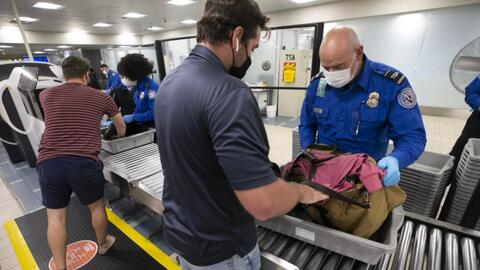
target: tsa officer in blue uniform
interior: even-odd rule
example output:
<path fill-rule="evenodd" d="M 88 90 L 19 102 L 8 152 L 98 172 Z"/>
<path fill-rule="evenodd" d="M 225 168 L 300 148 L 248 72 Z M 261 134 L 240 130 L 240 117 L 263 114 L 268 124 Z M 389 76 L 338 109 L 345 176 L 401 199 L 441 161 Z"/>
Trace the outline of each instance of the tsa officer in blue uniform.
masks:
<path fill-rule="evenodd" d="M 354 30 L 347 27 L 339 27 L 331 30 L 322 41 L 320 53 L 322 72 L 313 78 L 306 94 L 301 113 L 301 122 L 299 127 L 302 149 L 313 143 L 334 145 L 343 152 L 360 153 L 366 153 L 378 161 L 378 166 L 387 171 L 383 181 L 385 186 L 390 186 L 398 183 L 400 179 L 400 170 L 414 162 L 424 150 L 426 142 L 426 134 L 414 91 L 405 76 L 393 68 L 383 64 L 372 61 L 366 56 Z M 394 149 L 392 153 L 385 157 L 390 139 L 394 142 Z"/>
<path fill-rule="evenodd" d="M 102 63 L 101 68 L 102 72 L 107 78 L 107 83 L 105 88 L 106 90 L 106 94 L 109 95 L 112 90 L 123 87 L 121 80 L 121 79 L 118 73 L 112 70 L 110 70 L 108 65 Z"/>
<path fill-rule="evenodd" d="M 466 144 L 470 138 L 480 138 L 480 76 L 478 76 L 466 87 L 465 92 L 465 102 L 470 106 L 472 110 L 472 114 L 468 119 L 464 128 L 460 136 L 457 140 L 449 155 L 455 156 L 455 168 L 459 161 L 462 154 L 464 148 Z"/>
<path fill-rule="evenodd" d="M 148 61 L 142 54 L 129 54 L 123 57 L 118 65 L 118 69 L 119 73 L 122 77 L 122 82 L 129 90 L 133 92 L 133 96 L 135 105 L 134 113 L 124 116 L 124 120 L 126 124 L 135 123 L 140 126 L 147 127 L 154 127 L 154 110 L 155 98 L 160 85 L 148 76 L 153 73 L 153 64 Z"/>

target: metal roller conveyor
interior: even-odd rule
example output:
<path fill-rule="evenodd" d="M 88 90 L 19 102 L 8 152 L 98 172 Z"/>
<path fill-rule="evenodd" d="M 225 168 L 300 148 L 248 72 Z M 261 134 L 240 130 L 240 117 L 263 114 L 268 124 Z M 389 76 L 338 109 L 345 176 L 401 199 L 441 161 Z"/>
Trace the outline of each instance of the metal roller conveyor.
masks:
<path fill-rule="evenodd" d="M 430 236 L 428 262 L 428 270 L 434 270 L 441 269 L 442 263 L 442 231 L 436 228 L 431 231 Z"/>
<path fill-rule="evenodd" d="M 158 214 L 162 214 L 164 209 L 162 201 L 164 181 L 163 171 L 155 174 L 141 180 L 136 185 L 131 188 L 130 196 L 134 198 L 137 201 L 146 206 Z"/>
<path fill-rule="evenodd" d="M 401 270 L 406 268 L 407 257 L 409 249 L 413 231 L 413 222 L 409 221 L 407 221 L 404 225 L 401 232 L 400 240 L 397 247 L 397 255 L 399 256 L 396 256 L 394 261 L 393 268 L 395 270 Z"/>
<path fill-rule="evenodd" d="M 463 261 L 462 259 L 463 265 L 463 270 L 478 270 L 477 255 L 476 257 L 475 245 L 473 240 L 469 238 L 462 238 L 461 243 L 462 255 Z"/>
<path fill-rule="evenodd" d="M 297 266 L 302 269 L 303 269 L 306 264 L 310 258 L 315 248 L 315 247 L 311 245 L 305 244 L 296 254 L 292 260 L 291 263 Z"/>
<path fill-rule="evenodd" d="M 278 233 L 274 234 L 276 239 L 269 249 L 263 251 L 283 262 L 287 261 L 299 269 L 329 270 L 333 269 L 372 270 L 400 270 L 421 269 L 438 270 L 443 269 L 454 270 L 458 269 L 469 270 L 478 269 L 478 258 L 480 250 L 480 232 L 471 230 L 437 220 L 406 212 L 405 216 L 406 220 L 399 233 L 399 240 L 395 254 L 387 254 L 375 265 L 370 265 L 362 262 L 320 247 L 316 247 L 308 242 L 285 235 L 278 237 Z M 260 235 L 264 234 L 269 235 L 270 229 L 262 228 L 258 230 Z M 263 270 L 284 269 L 297 269 L 295 268 L 271 268 L 262 266 Z"/>
<path fill-rule="evenodd" d="M 293 258 L 296 253 L 300 249 L 303 244 L 303 242 L 296 240 L 297 241 L 292 241 L 292 243 L 289 248 L 284 251 L 281 255 L 280 257 L 290 262 Z"/>
<path fill-rule="evenodd" d="M 355 260 L 352 259 L 347 257 L 343 257 L 341 261 L 339 267 L 338 265 L 337 270 L 350 270 L 354 269 L 355 264 Z"/>
<path fill-rule="evenodd" d="M 382 259 L 377 266 L 376 270 L 385 270 L 390 269 L 390 267 L 392 259 L 393 256 L 390 254 L 386 254 Z"/>
<path fill-rule="evenodd" d="M 330 253 L 329 253 L 326 259 L 326 260 L 322 266 L 322 269 L 336 269 L 339 263 L 342 258 L 342 256 L 332 252 Z"/>
<path fill-rule="evenodd" d="M 305 269 L 320 269 L 322 265 L 325 260 L 328 253 L 329 253 L 327 250 L 323 249 L 319 249 L 315 251 L 310 260 L 305 267 Z"/>
<path fill-rule="evenodd" d="M 413 252 L 410 263 L 410 269 L 415 270 L 423 270 L 424 259 L 425 257 L 425 252 L 427 236 L 427 228 L 426 226 L 422 224 L 417 227 L 415 235 L 415 240 L 414 245 Z"/>
<path fill-rule="evenodd" d="M 273 255 L 278 256 L 287 249 L 290 241 L 291 243 L 291 239 L 290 238 L 286 236 L 282 236 L 282 238 L 275 242 L 270 251 Z"/>
<path fill-rule="evenodd" d="M 270 232 L 269 234 L 265 236 L 263 240 L 259 243 L 259 247 L 264 250 L 269 250 L 275 242 L 275 241 L 281 237 L 281 235 L 275 232 Z"/>
<path fill-rule="evenodd" d="M 104 165 L 104 170 L 108 171 L 117 175 L 129 183 L 135 184 L 147 177 L 153 175 L 162 171 L 161 163 L 157 144 L 149 144 L 144 146 L 106 157 L 102 160 Z"/>
<path fill-rule="evenodd" d="M 267 233 L 268 234 L 269 231 L 266 229 L 259 227 L 257 227 L 257 241 L 260 242 L 261 242 L 264 237 L 265 237 Z"/>
<path fill-rule="evenodd" d="M 448 270 L 458 270 L 459 268 L 458 246 L 458 242 L 457 235 L 456 235 L 452 233 L 447 233 L 445 237 L 446 252 L 445 253 L 445 269 Z"/>

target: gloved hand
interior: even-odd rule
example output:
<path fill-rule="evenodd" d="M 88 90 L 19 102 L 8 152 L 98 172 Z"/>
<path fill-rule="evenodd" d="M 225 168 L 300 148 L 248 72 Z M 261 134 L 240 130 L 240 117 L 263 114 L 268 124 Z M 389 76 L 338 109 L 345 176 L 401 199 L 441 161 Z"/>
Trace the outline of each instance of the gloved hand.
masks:
<path fill-rule="evenodd" d="M 112 125 L 112 121 L 111 120 L 107 120 L 103 123 L 103 127 L 108 127 Z"/>
<path fill-rule="evenodd" d="M 126 124 L 129 124 L 133 122 L 134 120 L 133 114 L 128 114 L 130 115 L 125 115 L 124 114 L 123 119 Z"/>
<path fill-rule="evenodd" d="M 386 170 L 386 173 L 383 179 L 383 185 L 387 187 L 392 186 L 396 184 L 400 181 L 400 176 L 399 165 L 398 161 L 395 157 L 389 156 L 387 156 L 383 158 L 378 162 L 378 167 Z"/>
<path fill-rule="evenodd" d="M 110 95 L 110 93 L 112 89 L 106 89 L 105 92 L 106 95 Z"/>

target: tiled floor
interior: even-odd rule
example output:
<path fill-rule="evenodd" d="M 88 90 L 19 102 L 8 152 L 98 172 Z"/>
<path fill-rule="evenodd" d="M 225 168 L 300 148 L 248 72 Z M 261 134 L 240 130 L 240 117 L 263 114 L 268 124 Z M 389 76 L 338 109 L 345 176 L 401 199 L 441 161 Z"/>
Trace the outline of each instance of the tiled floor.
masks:
<path fill-rule="evenodd" d="M 41 194 L 39 186 L 35 168 L 30 168 L 25 161 L 13 164 L 10 161 L 3 145 L 0 145 L 0 177 L 2 177 L 9 190 L 13 192 L 23 208 L 27 212 L 32 212 L 42 207 L 41 200 Z"/>
<path fill-rule="evenodd" d="M 11 246 L 3 225 L 7 221 L 18 217 L 23 215 L 24 213 L 22 209 L 14 197 L 11 193 L 6 187 L 3 181 L 2 182 L 0 178 L 0 204 L 1 208 L 0 215 L 0 269 L 7 270 L 14 270 L 20 269 L 17 258 Z"/>

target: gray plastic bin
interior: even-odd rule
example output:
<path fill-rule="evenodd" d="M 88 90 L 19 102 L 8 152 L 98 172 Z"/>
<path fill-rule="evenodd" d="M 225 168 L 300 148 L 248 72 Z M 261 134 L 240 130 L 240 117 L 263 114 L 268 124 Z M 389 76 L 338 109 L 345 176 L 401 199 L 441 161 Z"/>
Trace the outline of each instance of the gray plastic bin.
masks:
<path fill-rule="evenodd" d="M 443 215 L 446 221 L 456 224 L 460 224 L 464 215 L 469 209 L 467 209 L 471 200 L 475 190 L 480 181 L 480 139 L 470 139 L 464 148 L 455 176 L 456 176 L 454 188 L 451 190 L 452 194 L 449 194 L 447 201 L 445 203 Z M 480 223 L 479 221 L 475 229 L 480 230 Z"/>
<path fill-rule="evenodd" d="M 130 136 L 109 141 L 105 140 L 102 140 L 102 149 L 110 153 L 114 154 L 118 153 L 138 147 L 144 145 L 151 143 L 154 141 L 155 130 L 153 129 L 145 132 L 140 133 Z"/>
<path fill-rule="evenodd" d="M 403 222 L 404 216 L 402 207 L 397 207 L 391 213 L 380 230 L 382 241 L 378 242 L 371 240 L 359 237 L 294 217 L 286 215 L 262 222 L 257 221 L 257 225 L 279 233 L 343 255 L 372 265 L 376 265 L 385 254 L 393 254 L 397 246 L 397 234 Z"/>
<path fill-rule="evenodd" d="M 292 130 L 292 159 L 296 158 L 296 156 L 302 152 L 301 149 L 300 141 L 299 136 L 299 131 L 298 127 Z"/>
<path fill-rule="evenodd" d="M 404 210 L 423 215 L 430 217 L 435 218 L 438 212 L 440 205 L 442 199 L 449 181 L 450 176 L 452 172 L 454 157 L 430 152 L 424 152 L 416 162 L 401 171 L 401 177 L 400 186 L 407 194 L 407 199 L 404 205 Z"/>

